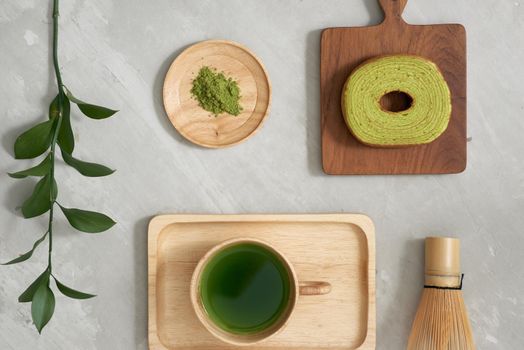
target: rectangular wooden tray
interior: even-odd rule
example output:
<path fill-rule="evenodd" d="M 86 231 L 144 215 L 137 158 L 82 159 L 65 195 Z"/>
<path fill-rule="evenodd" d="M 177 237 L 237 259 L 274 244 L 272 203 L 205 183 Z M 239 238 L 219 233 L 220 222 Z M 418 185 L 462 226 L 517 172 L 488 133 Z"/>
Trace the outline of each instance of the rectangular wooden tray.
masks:
<path fill-rule="evenodd" d="M 290 322 L 283 332 L 264 343 L 250 348 L 259 350 L 282 349 L 320 349 L 361 350 L 375 349 L 376 337 L 375 272 L 375 237 L 373 223 L 367 216 L 356 214 L 324 214 L 320 215 L 170 215 L 154 217 L 149 226 L 148 260 L 149 316 L 149 344 L 151 350 L 217 350 L 236 349 L 215 339 L 199 322 L 191 306 L 189 290 L 191 276 L 200 258 L 213 246 L 223 241 L 238 237 L 253 237 L 269 242 L 286 255 L 295 267 L 300 280 L 322 280 L 332 283 L 332 291 L 329 295 L 314 297 L 301 297 Z"/>

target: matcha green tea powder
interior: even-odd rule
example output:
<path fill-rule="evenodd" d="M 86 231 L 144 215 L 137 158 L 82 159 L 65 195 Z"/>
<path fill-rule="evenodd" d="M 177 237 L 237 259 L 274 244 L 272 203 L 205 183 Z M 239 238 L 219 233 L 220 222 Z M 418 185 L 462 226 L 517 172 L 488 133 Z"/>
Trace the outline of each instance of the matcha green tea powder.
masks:
<path fill-rule="evenodd" d="M 205 66 L 199 71 L 198 75 L 194 80 L 191 92 L 202 108 L 212 113 L 216 116 L 223 113 L 227 113 L 234 116 L 238 116 L 242 112 L 242 108 L 239 103 L 240 97 L 240 89 L 237 82 L 212 68 Z"/>

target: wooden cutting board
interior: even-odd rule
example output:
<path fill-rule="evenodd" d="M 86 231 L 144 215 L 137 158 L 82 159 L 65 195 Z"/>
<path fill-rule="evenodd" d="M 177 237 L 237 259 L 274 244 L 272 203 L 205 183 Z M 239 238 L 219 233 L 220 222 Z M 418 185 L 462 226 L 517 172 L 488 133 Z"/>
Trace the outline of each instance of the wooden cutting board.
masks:
<path fill-rule="evenodd" d="M 329 28 L 322 33 L 321 54 L 321 121 L 323 166 L 325 173 L 333 175 L 383 174 L 436 174 L 459 173 L 465 170 L 467 162 L 467 85 L 466 31 L 461 24 L 415 25 L 407 24 L 402 18 L 402 13 L 408 0 L 379 0 L 385 15 L 384 21 L 377 26 L 348 28 Z M 344 121 L 341 106 L 341 95 L 344 84 L 351 72 L 360 64 L 369 58 L 387 54 L 411 54 L 426 58 L 436 63 L 442 72 L 451 90 L 453 111 L 448 129 L 439 139 L 428 145 L 396 149 L 372 148 L 359 143 L 351 134 Z M 405 103 L 398 95 L 386 103 L 390 105 L 401 105 Z"/>
<path fill-rule="evenodd" d="M 301 297 L 288 325 L 282 332 L 265 342 L 248 348 L 261 350 L 374 350 L 376 341 L 375 262 L 375 232 L 373 223 L 367 216 L 358 214 L 308 214 L 304 215 L 165 215 L 156 217 L 150 222 L 148 240 L 149 350 L 232 350 L 240 348 L 223 343 L 212 336 L 199 321 L 192 307 L 190 299 L 190 283 L 193 272 L 198 262 L 209 249 L 224 241 L 239 237 L 261 239 L 273 245 L 287 257 L 297 271 L 298 278 L 302 280 L 320 280 L 329 282 L 333 288 L 327 296 Z"/>

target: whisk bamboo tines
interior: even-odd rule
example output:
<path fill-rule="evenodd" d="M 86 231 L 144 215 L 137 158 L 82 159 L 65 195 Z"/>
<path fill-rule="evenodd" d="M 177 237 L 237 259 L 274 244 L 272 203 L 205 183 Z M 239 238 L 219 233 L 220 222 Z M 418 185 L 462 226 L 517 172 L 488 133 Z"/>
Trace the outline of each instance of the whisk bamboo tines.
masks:
<path fill-rule="evenodd" d="M 473 337 L 462 292 L 462 276 L 460 270 L 460 243 L 458 239 L 438 237 L 426 238 L 425 257 L 425 286 L 418 310 L 416 314 L 408 344 L 407 350 L 475 350 Z"/>

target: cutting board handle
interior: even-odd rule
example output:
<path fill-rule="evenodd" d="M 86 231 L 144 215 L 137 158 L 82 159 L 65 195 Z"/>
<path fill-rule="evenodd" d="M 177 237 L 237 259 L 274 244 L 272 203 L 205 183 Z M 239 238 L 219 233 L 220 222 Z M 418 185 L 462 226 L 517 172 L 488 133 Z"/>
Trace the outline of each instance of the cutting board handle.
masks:
<path fill-rule="evenodd" d="M 392 20 L 399 20 L 403 23 L 402 14 L 408 0 L 379 0 L 381 6 L 384 12 L 385 16 L 385 21 Z"/>

